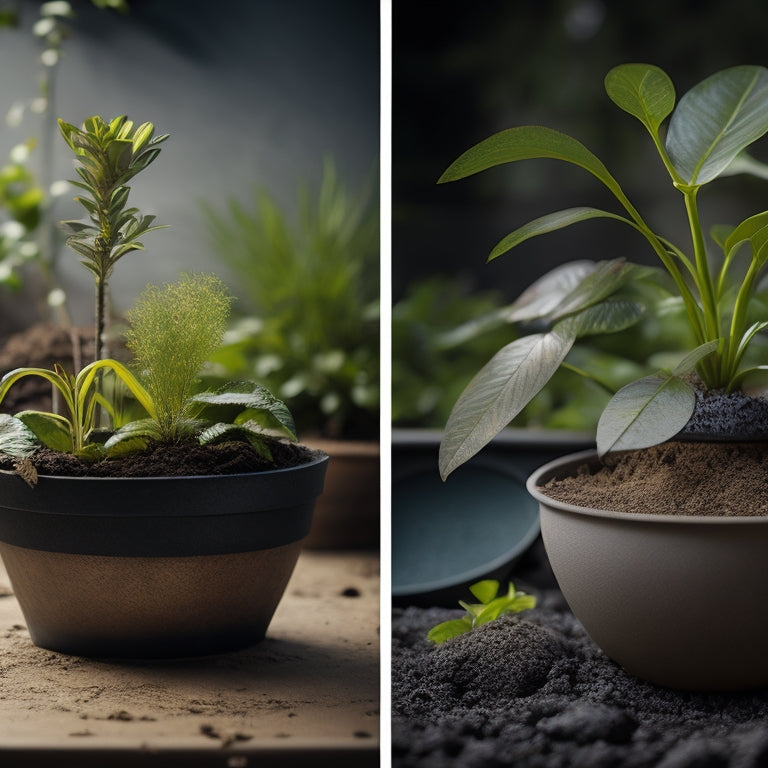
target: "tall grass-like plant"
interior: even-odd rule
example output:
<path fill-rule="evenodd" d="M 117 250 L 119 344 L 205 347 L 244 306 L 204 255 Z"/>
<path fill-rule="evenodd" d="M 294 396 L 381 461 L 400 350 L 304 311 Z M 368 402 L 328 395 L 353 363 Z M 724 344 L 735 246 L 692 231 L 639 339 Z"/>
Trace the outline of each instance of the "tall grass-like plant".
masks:
<path fill-rule="evenodd" d="M 214 275 L 183 275 L 178 282 L 164 286 L 148 286 L 127 314 L 131 326 L 126 335 L 126 345 L 134 355 L 135 365 L 154 404 L 156 418 L 162 439 L 169 440 L 178 437 L 187 409 L 188 402 L 199 380 L 198 373 L 207 359 L 220 345 L 230 311 L 231 299 L 223 282 Z"/>

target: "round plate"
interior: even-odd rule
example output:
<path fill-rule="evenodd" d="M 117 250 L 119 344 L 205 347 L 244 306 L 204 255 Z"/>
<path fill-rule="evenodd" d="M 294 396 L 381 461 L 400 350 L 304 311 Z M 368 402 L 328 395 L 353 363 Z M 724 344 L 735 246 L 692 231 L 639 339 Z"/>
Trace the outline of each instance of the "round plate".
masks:
<path fill-rule="evenodd" d="M 509 465 L 509 461 L 493 461 L 494 457 L 479 457 L 454 472 L 445 483 L 440 478 L 433 460 L 393 478 L 392 499 L 392 588 L 394 598 L 408 598 L 412 603 L 455 604 L 456 599 L 467 596 L 462 588 L 485 578 L 502 578 L 539 535 L 538 505 L 526 491 L 525 482 Z"/>

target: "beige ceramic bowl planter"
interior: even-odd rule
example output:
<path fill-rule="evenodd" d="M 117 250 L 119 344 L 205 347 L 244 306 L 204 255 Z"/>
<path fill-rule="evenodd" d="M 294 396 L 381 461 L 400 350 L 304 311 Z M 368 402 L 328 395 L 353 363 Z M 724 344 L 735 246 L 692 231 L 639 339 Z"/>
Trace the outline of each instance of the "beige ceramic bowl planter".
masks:
<path fill-rule="evenodd" d="M 594 450 L 567 456 L 544 465 L 529 478 L 527 488 L 540 504 L 542 536 L 553 571 L 571 609 L 600 649 L 634 675 L 661 686 L 693 690 L 738 690 L 768 685 L 768 658 L 764 647 L 768 629 L 768 517 L 682 516 L 656 513 L 638 514 L 584 508 L 548 498 L 541 488 L 549 479 L 571 475 L 577 466 L 597 459 Z"/>
<path fill-rule="evenodd" d="M 195 656 L 239 649 L 261 640 L 285 589 L 311 525 L 315 501 L 322 491 L 328 456 L 314 453 L 308 462 L 292 468 L 236 475 L 153 478 L 78 478 L 41 476 L 33 489 L 13 473 L 0 472 L 0 552 L 35 645 L 85 657 L 138 658 Z"/>

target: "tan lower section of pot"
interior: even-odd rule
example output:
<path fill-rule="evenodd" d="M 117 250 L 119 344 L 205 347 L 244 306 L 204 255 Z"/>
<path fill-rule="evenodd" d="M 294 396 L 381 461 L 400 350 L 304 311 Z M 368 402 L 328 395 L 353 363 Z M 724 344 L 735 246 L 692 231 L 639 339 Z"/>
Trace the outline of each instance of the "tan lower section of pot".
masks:
<path fill-rule="evenodd" d="M 330 456 L 323 494 L 316 500 L 312 527 L 305 546 L 312 549 L 373 549 L 379 546 L 380 476 L 380 450 L 378 442 L 307 439 L 303 442 L 311 448 L 322 451 Z"/>
<path fill-rule="evenodd" d="M 40 551 L 0 543 L 0 552 L 35 645 L 74 655 L 119 658 L 159 658 L 205 655 L 244 648 L 262 639 L 295 566 L 303 543 L 299 541 L 282 546 L 251 552 L 181 557 L 124 557 L 69 554 Z"/>

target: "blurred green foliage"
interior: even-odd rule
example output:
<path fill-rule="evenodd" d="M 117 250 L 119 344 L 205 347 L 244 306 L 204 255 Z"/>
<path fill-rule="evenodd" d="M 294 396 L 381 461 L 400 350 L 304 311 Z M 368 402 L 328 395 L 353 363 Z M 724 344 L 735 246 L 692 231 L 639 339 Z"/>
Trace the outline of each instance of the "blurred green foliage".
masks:
<path fill-rule="evenodd" d="M 299 431 L 336 438 L 369 439 L 378 435 L 379 379 L 379 223 L 376 179 L 372 178 L 363 189 L 349 191 L 339 178 L 334 161 L 327 158 L 318 190 L 305 183 L 299 185 L 295 211 L 284 210 L 266 189 L 257 189 L 252 202 L 229 199 L 220 211 L 205 202 L 204 207 L 214 249 L 233 272 L 241 299 L 235 310 L 240 316 L 225 336 L 223 347 L 213 357 L 209 378 L 251 378 L 261 382 L 289 404 Z"/>
<path fill-rule="evenodd" d="M 55 279 L 54 264 L 59 242 L 55 224 L 48 213 L 57 186 L 51 177 L 53 140 L 58 130 L 53 115 L 57 69 L 61 59 L 64 41 L 71 36 L 70 24 L 76 15 L 71 4 L 65 0 L 54 0 L 39 4 L 38 17 L 32 26 L 32 34 L 41 44 L 37 93 L 10 106 L 5 123 L 12 128 L 20 125 L 28 113 L 41 119 L 37 137 L 31 136 L 11 149 L 7 161 L 0 169 L 0 284 L 15 291 L 22 286 L 24 264 L 35 263 L 47 284 L 49 304 L 66 313 L 63 307 L 64 295 Z M 22 21 L 19 4 L 6 2 L 0 5 L 0 28 L 19 30 Z M 96 7 L 113 9 L 124 13 L 129 10 L 127 0 L 91 0 Z"/>
<path fill-rule="evenodd" d="M 442 429 L 457 398 L 477 371 L 504 345 L 516 339 L 520 333 L 514 325 L 495 326 L 480 334 L 463 332 L 480 317 L 491 316 L 506 304 L 500 293 L 492 291 L 470 291 L 455 279 L 435 277 L 413 284 L 402 300 L 394 305 L 392 315 L 392 418 L 394 426 Z M 662 286 L 649 285 L 638 286 L 646 306 L 652 308 L 635 326 L 614 335 L 593 338 L 571 351 L 565 361 L 575 368 L 589 371 L 593 379 L 586 378 L 563 367 L 513 422 L 515 426 L 584 431 L 594 431 L 599 417 L 612 393 L 643 374 L 654 372 L 692 346 L 682 301 L 669 296 Z"/>

